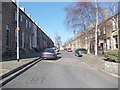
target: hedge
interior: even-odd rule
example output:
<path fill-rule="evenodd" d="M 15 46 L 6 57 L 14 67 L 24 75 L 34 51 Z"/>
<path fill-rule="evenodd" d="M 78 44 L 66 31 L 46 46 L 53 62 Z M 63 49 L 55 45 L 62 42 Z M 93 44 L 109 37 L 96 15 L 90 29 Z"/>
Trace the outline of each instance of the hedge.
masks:
<path fill-rule="evenodd" d="M 104 56 L 111 61 L 113 61 L 120 62 L 120 50 L 110 50 L 105 52 L 104 51 Z"/>

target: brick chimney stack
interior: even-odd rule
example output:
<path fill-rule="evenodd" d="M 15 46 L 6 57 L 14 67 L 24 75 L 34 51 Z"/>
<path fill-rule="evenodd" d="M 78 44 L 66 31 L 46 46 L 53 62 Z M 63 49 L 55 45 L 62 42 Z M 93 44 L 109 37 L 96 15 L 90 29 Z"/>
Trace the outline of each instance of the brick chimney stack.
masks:
<path fill-rule="evenodd" d="M 108 9 L 105 8 L 103 11 L 103 20 L 109 19 L 108 18 Z"/>

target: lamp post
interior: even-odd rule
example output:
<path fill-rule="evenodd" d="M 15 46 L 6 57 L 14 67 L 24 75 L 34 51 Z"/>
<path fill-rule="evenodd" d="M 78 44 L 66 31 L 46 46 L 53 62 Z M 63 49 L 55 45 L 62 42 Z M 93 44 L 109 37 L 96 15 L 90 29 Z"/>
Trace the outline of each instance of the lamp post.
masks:
<path fill-rule="evenodd" d="M 17 60 L 19 63 L 19 29 L 20 31 L 19 24 L 19 0 L 17 0 Z"/>
<path fill-rule="evenodd" d="M 98 10 L 97 1 L 95 0 L 96 10 L 96 21 L 95 34 L 95 55 L 98 55 L 97 50 L 97 33 L 98 29 L 97 31 L 98 26 L 97 28 L 98 24 Z"/>

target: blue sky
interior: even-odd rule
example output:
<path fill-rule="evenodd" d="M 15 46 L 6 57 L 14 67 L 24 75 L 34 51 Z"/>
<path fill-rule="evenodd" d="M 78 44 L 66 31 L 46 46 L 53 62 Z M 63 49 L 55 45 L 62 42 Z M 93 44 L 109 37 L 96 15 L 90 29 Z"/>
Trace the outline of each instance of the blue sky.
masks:
<path fill-rule="evenodd" d="M 64 7 L 70 3 L 68 2 L 69 3 L 65 2 L 67 3 L 63 2 L 21 2 L 20 5 L 20 7 L 25 7 L 25 12 L 29 14 L 31 14 L 31 18 L 42 27 L 46 34 L 51 37 L 54 42 L 55 34 L 57 33 L 61 36 L 62 42 L 64 42 L 70 38 L 71 38 L 73 34 L 71 33 L 73 32 L 68 31 L 65 25 L 64 24 L 65 16 Z"/>
<path fill-rule="evenodd" d="M 51 37 L 50 38 L 54 41 L 54 40 L 56 33 L 61 36 L 62 41 L 63 43 L 69 39 L 73 36 L 73 32 L 68 30 L 67 29 L 65 25 L 64 24 L 65 17 L 65 13 L 64 9 L 67 5 L 71 3 L 72 2 L 20 2 L 20 7 L 24 7 L 25 8 L 25 12 L 29 14 L 31 14 L 31 18 L 42 27 L 42 28 L 47 35 Z M 101 3 L 102 8 L 103 7 L 107 7 L 107 5 L 111 4 L 109 3 Z"/>

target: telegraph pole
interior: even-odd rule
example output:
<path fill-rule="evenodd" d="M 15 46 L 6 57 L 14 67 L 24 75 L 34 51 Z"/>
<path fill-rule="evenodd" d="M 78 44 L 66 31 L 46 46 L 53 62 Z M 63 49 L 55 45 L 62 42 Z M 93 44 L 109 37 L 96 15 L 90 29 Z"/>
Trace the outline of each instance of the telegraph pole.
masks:
<path fill-rule="evenodd" d="M 96 22 L 95 35 L 95 55 L 98 55 L 97 50 L 97 43 L 98 45 L 97 40 L 97 33 L 98 29 L 97 31 L 98 26 L 97 28 L 98 24 L 98 10 L 97 1 L 95 0 L 96 10 Z"/>
<path fill-rule="evenodd" d="M 20 31 L 19 24 L 19 0 L 17 0 L 17 60 L 19 63 L 19 29 Z"/>

